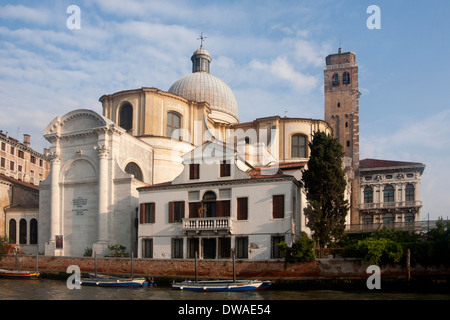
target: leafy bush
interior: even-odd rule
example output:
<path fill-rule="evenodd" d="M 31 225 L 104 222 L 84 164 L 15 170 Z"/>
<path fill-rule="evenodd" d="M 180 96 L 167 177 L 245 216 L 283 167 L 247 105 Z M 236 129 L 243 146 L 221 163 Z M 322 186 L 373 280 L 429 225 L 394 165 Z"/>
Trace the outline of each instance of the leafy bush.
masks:
<path fill-rule="evenodd" d="M 308 235 L 304 232 L 302 232 L 301 235 L 294 244 L 290 248 L 284 241 L 279 244 L 280 248 L 284 251 L 285 255 L 285 262 L 302 262 L 313 261 L 315 260 L 314 251 L 313 252 L 314 246 L 314 241 L 308 237 Z"/>
<path fill-rule="evenodd" d="M 372 264 L 378 265 L 393 264 L 399 263 L 403 256 L 403 248 L 401 244 L 392 240 L 385 238 L 381 238 L 377 239 L 372 237 L 362 240 L 358 241 L 355 247 L 356 251 L 360 253 L 365 260 Z"/>

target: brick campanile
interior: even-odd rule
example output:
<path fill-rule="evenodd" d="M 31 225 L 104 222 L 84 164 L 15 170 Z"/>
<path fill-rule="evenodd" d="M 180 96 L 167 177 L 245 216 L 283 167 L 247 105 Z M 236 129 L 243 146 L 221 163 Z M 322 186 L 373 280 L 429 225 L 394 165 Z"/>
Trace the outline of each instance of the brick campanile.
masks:
<path fill-rule="evenodd" d="M 350 224 L 359 224 L 359 98 L 358 75 L 358 66 L 356 62 L 356 55 L 351 52 L 343 53 L 340 48 L 337 54 L 331 54 L 326 57 L 326 65 L 324 69 L 324 90 L 325 112 L 325 120 L 333 129 L 333 134 L 343 146 L 345 154 L 344 163 L 351 195 L 349 200 L 351 205 L 350 212 Z"/>

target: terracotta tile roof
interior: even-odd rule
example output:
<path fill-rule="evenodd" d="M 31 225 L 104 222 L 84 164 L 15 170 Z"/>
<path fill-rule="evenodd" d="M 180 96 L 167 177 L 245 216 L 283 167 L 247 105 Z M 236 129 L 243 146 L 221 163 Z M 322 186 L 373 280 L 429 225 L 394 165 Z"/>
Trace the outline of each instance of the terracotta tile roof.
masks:
<path fill-rule="evenodd" d="M 283 170 L 284 168 L 285 170 L 292 169 L 303 168 L 306 167 L 307 163 L 307 162 L 283 162 L 285 163 L 280 163 L 279 162 L 278 167 Z"/>
<path fill-rule="evenodd" d="M 374 159 L 367 158 L 359 161 L 359 165 L 361 169 L 368 168 L 388 167 L 409 166 L 424 166 L 424 164 L 415 162 L 411 162 L 397 161 L 390 160 Z"/>
<path fill-rule="evenodd" d="M 15 179 L 16 178 L 9 177 L 1 173 L 0 174 L 0 179 L 14 184 L 39 191 L 39 187 L 33 184 Z"/>

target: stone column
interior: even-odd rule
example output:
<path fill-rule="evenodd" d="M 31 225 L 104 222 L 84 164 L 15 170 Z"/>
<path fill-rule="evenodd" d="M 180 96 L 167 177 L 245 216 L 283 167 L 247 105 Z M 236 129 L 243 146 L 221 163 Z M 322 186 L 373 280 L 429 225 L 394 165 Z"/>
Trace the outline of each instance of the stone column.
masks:
<path fill-rule="evenodd" d="M 109 196 L 108 187 L 108 157 L 110 152 L 110 148 L 104 145 L 100 145 L 95 148 L 98 153 L 99 159 L 99 169 L 98 192 L 98 238 L 97 242 L 93 246 L 93 251 L 97 253 L 97 255 L 102 256 L 106 253 L 107 248 L 108 244 L 108 194 Z"/>
<path fill-rule="evenodd" d="M 60 172 L 61 156 L 59 152 L 53 152 L 49 154 L 51 163 L 50 174 L 51 183 L 50 190 L 50 237 L 49 241 L 45 245 L 45 255 L 58 255 L 62 255 L 62 253 L 59 249 L 59 254 L 56 250 L 56 235 L 62 235 L 61 230 L 61 223 L 60 200 L 60 193 L 59 178 Z"/>

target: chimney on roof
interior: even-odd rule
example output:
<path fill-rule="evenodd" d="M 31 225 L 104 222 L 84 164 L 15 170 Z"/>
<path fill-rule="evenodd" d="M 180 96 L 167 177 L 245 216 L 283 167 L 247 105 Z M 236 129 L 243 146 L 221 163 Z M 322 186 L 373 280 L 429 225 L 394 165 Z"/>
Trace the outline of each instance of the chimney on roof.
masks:
<path fill-rule="evenodd" d="M 24 134 L 23 137 L 23 143 L 26 147 L 30 147 L 30 135 L 28 134 Z"/>

